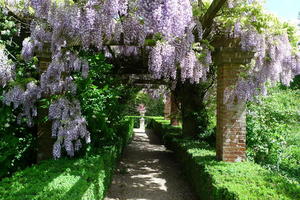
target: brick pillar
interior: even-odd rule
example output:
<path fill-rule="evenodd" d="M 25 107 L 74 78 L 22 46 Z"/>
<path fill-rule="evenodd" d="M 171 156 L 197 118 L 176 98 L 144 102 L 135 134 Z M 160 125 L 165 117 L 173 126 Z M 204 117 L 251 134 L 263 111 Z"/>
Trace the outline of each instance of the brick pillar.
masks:
<path fill-rule="evenodd" d="M 171 95 L 169 92 L 166 97 L 166 100 L 164 106 L 164 119 L 166 120 L 170 120 L 171 110 Z"/>
<path fill-rule="evenodd" d="M 50 159 L 54 156 L 52 156 L 52 152 L 54 141 L 52 137 L 51 128 L 52 124 L 51 121 L 45 121 L 45 119 L 48 115 L 48 109 L 46 108 L 42 108 L 41 105 L 38 105 L 38 122 L 37 129 L 38 127 L 37 136 L 37 162 L 44 160 Z M 50 48 L 44 48 L 44 50 L 43 51 L 38 53 L 37 56 L 39 60 L 39 67 L 38 69 L 41 75 L 47 68 L 49 65 L 51 61 L 51 55 Z"/>
<path fill-rule="evenodd" d="M 215 60 L 218 66 L 217 79 L 217 135 L 216 140 L 217 159 L 222 161 L 231 162 L 238 162 L 246 160 L 246 102 L 237 101 L 237 97 L 226 98 L 231 95 L 229 91 L 234 88 L 237 82 L 239 75 L 242 71 L 242 66 L 250 62 L 253 55 L 253 53 L 246 52 L 242 52 L 238 45 L 238 41 L 228 40 L 223 47 L 217 49 L 215 57 Z"/>
<path fill-rule="evenodd" d="M 179 113 L 178 102 L 176 100 L 174 92 L 171 92 L 171 110 L 170 108 L 171 112 L 170 110 L 171 116 L 170 114 L 171 125 L 174 126 L 178 126 L 179 124 L 178 117 Z"/>

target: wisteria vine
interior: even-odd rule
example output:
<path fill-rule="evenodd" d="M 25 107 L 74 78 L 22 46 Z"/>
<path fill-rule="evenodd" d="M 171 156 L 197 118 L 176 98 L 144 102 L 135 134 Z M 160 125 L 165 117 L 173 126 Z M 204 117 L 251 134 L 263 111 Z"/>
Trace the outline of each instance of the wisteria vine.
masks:
<path fill-rule="evenodd" d="M 247 75 L 240 76 L 236 86 L 225 91 L 224 97 L 226 102 L 231 101 L 236 97 L 242 101 L 247 101 L 260 94 L 266 95 L 267 91 L 266 83 L 274 84 L 278 82 L 288 85 L 293 80 L 294 76 L 300 74 L 300 55 L 296 48 L 292 46 L 287 30 L 283 31 L 277 26 L 278 30 L 276 30 L 276 24 L 274 30 L 268 31 L 259 30 L 265 28 L 269 25 L 262 25 L 262 27 L 257 27 L 257 18 L 253 14 L 251 9 L 249 9 L 242 5 L 238 5 L 239 1 L 233 2 L 228 2 L 230 8 L 237 6 L 245 10 L 242 17 L 234 19 L 235 23 L 230 26 L 229 37 L 240 40 L 240 46 L 242 51 L 255 53 L 251 63 L 247 66 L 245 66 L 243 71 L 241 72 Z M 258 9 L 261 5 L 258 0 L 250 0 Z M 269 14 L 268 16 L 271 20 L 273 16 Z"/>
<path fill-rule="evenodd" d="M 5 94 L 5 104 L 13 103 L 15 108 L 22 106 L 24 111 L 20 116 L 28 118 L 28 124 L 32 126 L 32 118 L 37 114 L 36 103 L 38 99 L 51 95 L 57 95 L 62 97 L 52 102 L 49 109 L 49 119 L 53 121 L 52 135 L 57 138 L 53 150 L 54 157 L 58 159 L 61 155 L 61 148 L 64 147 L 69 156 L 73 156 L 75 151 L 81 147 L 81 139 L 90 142 L 90 134 L 87 129 L 86 121 L 82 116 L 79 102 L 75 99 L 68 99 L 65 94 L 76 94 L 76 85 L 73 79 L 73 72 L 80 72 L 83 77 L 87 77 L 89 69 L 87 61 L 81 59 L 76 52 L 71 50 L 75 45 L 83 50 L 94 47 L 110 56 L 112 52 L 107 52 L 108 46 L 116 46 L 120 54 L 138 56 L 137 48 L 145 46 L 149 40 L 154 41 L 154 45 L 150 45 L 148 65 L 153 78 L 160 79 L 188 81 L 192 83 L 198 83 L 205 80 L 209 67 L 212 63 L 211 51 L 207 44 L 201 43 L 203 30 L 198 18 L 193 15 L 193 5 L 198 3 L 193 0 L 86 0 L 77 2 L 69 0 L 60 1 L 42 0 L 32 0 L 22 1 L 23 5 L 22 9 L 17 9 L 18 0 L 5 0 L 7 8 L 16 13 L 22 13 L 22 16 L 34 15 L 30 26 L 31 34 L 30 38 L 26 38 L 23 43 L 22 57 L 26 60 L 30 60 L 36 53 L 41 52 L 49 46 L 52 56 L 52 60 L 47 69 L 41 74 L 39 82 L 29 82 L 26 87 L 14 86 Z M 285 83 L 289 83 L 295 74 L 299 73 L 299 55 L 293 54 L 288 38 L 286 34 L 274 35 L 266 33 L 262 34 L 250 26 L 247 27 L 240 25 L 238 21 L 230 32 L 231 37 L 241 39 L 241 46 L 243 50 L 256 52 L 253 65 L 248 72 L 249 76 L 240 80 L 233 93 L 242 99 L 247 100 L 257 94 L 257 88 L 263 89 L 266 81 L 276 81 L 280 80 Z M 6 86 L 14 77 L 14 67 L 8 60 L 4 50 L 0 48 L 0 86 Z M 239 3 L 228 0 L 227 8 L 232 9 Z M 213 30 L 212 35 L 217 34 L 219 30 Z M 253 1 L 247 3 L 257 2 Z"/>

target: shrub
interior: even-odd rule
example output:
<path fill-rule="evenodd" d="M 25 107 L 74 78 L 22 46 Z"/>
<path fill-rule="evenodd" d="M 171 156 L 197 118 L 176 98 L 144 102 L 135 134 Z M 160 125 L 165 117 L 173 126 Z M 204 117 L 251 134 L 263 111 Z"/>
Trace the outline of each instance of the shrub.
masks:
<path fill-rule="evenodd" d="M 80 75 L 75 79 L 78 86 L 78 98 L 81 102 L 82 112 L 86 118 L 88 123 L 88 128 L 91 133 L 91 148 L 98 148 L 104 145 L 113 144 L 122 138 L 124 136 L 117 130 L 121 130 L 120 126 L 123 126 L 123 120 L 125 116 L 124 110 L 127 102 L 132 98 L 137 91 L 127 86 L 123 85 L 121 81 L 113 73 L 113 66 L 107 63 L 103 54 L 96 54 L 93 52 L 82 52 L 82 57 L 86 59 L 89 63 L 90 67 L 89 75 L 87 79 L 83 79 Z"/>
<path fill-rule="evenodd" d="M 299 170 L 299 167 L 296 166 L 300 161 L 298 154 L 299 150 L 300 138 L 300 92 L 299 90 L 283 89 L 277 87 L 270 90 L 269 95 L 264 97 L 259 97 L 257 102 L 248 103 L 247 126 L 247 137 L 248 157 L 256 162 L 276 170 L 284 169 L 289 171 L 288 167 L 295 172 L 295 169 Z"/>
<path fill-rule="evenodd" d="M 58 200 L 92 200 L 90 199 L 100 200 L 104 199 L 107 190 L 111 182 L 112 174 L 116 166 L 116 160 L 120 157 L 122 150 L 131 138 L 133 133 L 132 126 L 132 122 L 128 121 L 123 122 L 120 135 L 124 136 L 122 141 L 112 146 L 103 146 L 92 152 L 94 153 L 81 158 L 75 159 L 69 159 L 65 158 L 58 160 L 52 160 L 44 161 L 40 164 L 15 173 L 12 177 L 3 179 L 0 183 L 0 200 Z"/>
<path fill-rule="evenodd" d="M 35 138 L 34 136 L 35 128 L 28 128 L 25 123 L 18 124 L 17 121 L 18 112 L 11 107 L 3 104 L 3 92 L 5 88 L 0 87 L 0 162 L 0 178 L 8 176 L 18 170 L 23 169 L 30 165 L 36 161 L 35 156 Z M 9 59 L 11 59 L 15 62 L 17 74 L 16 75 L 17 82 L 23 83 L 29 80 L 27 76 L 28 72 L 36 71 L 33 61 L 26 64 L 20 58 L 20 53 L 22 45 L 22 42 L 27 33 L 22 33 L 18 35 L 21 26 L 16 25 L 20 23 L 14 18 L 4 14 L 1 5 L 0 8 L 0 28 L 1 32 L 0 37 L 0 46 L 4 46 L 8 53 Z M 18 78 L 23 75 L 23 79 Z"/>
<path fill-rule="evenodd" d="M 164 114 L 164 106 L 163 97 L 154 98 L 150 95 L 147 93 L 139 92 L 134 99 L 132 99 L 129 103 L 126 108 L 126 111 L 127 115 L 139 115 L 139 113 L 137 110 L 137 106 L 140 104 L 144 104 L 146 108 L 146 112 L 145 115 L 150 116 L 163 116 Z"/>
<path fill-rule="evenodd" d="M 117 153 L 117 149 L 109 146 L 108 149 L 95 156 L 88 157 L 75 160 L 63 159 L 56 161 L 51 160 L 46 161 L 41 164 L 17 173 L 11 178 L 5 178 L 0 183 L 0 200 L 43 200 L 45 199 L 50 200 L 55 199 L 65 200 L 84 199 L 88 200 L 93 199 L 103 199 L 106 190 L 110 182 L 111 174 Z"/>
<path fill-rule="evenodd" d="M 208 144 L 204 142 L 181 138 L 179 127 L 175 128 L 162 124 L 153 120 L 149 128 L 153 129 L 156 134 L 157 130 L 161 135 L 167 147 L 175 152 L 177 158 L 180 162 L 191 184 L 199 198 L 209 200 L 258 200 L 256 199 L 265 200 L 277 200 L 300 199 L 300 187 L 299 182 L 293 181 L 269 170 L 263 168 L 259 165 L 252 162 L 230 163 L 216 161 L 216 153 Z"/>

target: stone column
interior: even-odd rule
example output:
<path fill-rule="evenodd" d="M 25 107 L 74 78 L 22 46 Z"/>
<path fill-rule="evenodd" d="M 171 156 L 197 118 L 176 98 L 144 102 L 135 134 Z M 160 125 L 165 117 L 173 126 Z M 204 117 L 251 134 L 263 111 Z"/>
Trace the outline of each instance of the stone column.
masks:
<path fill-rule="evenodd" d="M 238 101 L 236 96 L 230 96 L 230 92 L 235 87 L 241 72 L 242 72 L 243 68 L 242 66 L 250 62 L 254 53 L 244 52 L 240 50 L 238 41 L 234 40 L 227 40 L 222 47 L 218 48 L 215 57 L 215 62 L 218 66 L 217 79 L 217 132 L 216 141 L 217 159 L 222 161 L 231 162 L 238 162 L 246 160 L 246 102 Z"/>
<path fill-rule="evenodd" d="M 140 119 L 140 125 L 139 130 L 143 132 L 145 131 L 145 119 L 143 115 Z"/>
<path fill-rule="evenodd" d="M 52 124 L 50 120 L 46 121 L 45 119 L 48 115 L 48 109 L 46 108 L 42 108 L 41 105 L 38 105 L 38 122 L 37 129 L 38 127 L 37 134 L 37 162 L 44 160 L 50 159 L 54 156 L 52 156 L 52 152 L 54 141 L 52 137 L 51 128 Z M 50 48 L 44 48 L 43 51 L 38 53 L 37 56 L 39 60 L 39 65 L 38 69 L 41 75 L 47 68 L 49 65 L 51 61 L 51 55 Z"/>

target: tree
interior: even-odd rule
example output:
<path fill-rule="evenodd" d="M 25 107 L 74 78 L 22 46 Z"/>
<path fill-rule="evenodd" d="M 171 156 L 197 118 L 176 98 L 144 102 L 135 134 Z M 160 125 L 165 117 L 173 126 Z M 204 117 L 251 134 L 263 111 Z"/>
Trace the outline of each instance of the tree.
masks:
<path fill-rule="evenodd" d="M 86 129 L 86 120 L 81 116 L 80 105 L 76 99 L 68 97 L 76 95 L 76 85 L 73 80 L 73 72 L 81 72 L 83 77 L 87 77 L 89 68 L 86 60 L 81 59 L 78 52 L 90 48 L 104 52 L 113 62 L 137 57 L 148 58 L 139 64 L 147 64 L 150 72 L 155 79 L 166 79 L 173 87 L 182 84 L 183 88 L 190 87 L 189 91 L 193 91 L 197 86 L 189 86 L 205 83 L 207 79 L 207 74 L 217 66 L 213 63 L 212 55 L 214 43 L 221 37 L 227 37 L 239 40 L 243 51 L 256 52 L 252 65 L 245 66 L 237 86 L 227 93 L 231 94 L 227 101 L 233 101 L 236 97 L 241 100 L 248 100 L 265 89 L 265 82 L 270 81 L 281 81 L 287 84 L 292 80 L 294 74 L 299 73 L 299 55 L 294 53 L 295 47 L 291 46 L 292 32 L 288 36 L 286 25 L 280 22 L 272 16 L 264 13 L 260 4 L 256 1 L 249 3 L 245 0 L 230 1 L 216 0 L 211 4 L 207 1 L 173 0 L 141 0 L 137 1 L 125 0 L 113 0 L 99 1 L 95 0 L 75 1 L 70 0 L 60 1 L 24 1 L 22 9 L 10 1 L 4 0 L 4 7 L 20 16 L 32 19 L 31 28 L 31 37 L 24 40 L 22 53 L 25 60 L 30 60 L 34 53 L 41 50 L 50 44 L 52 59 L 51 63 L 37 82 L 31 82 L 23 88 L 16 86 L 12 87 L 6 94 L 6 104 L 14 103 L 16 107 L 23 105 L 26 109 L 26 117 L 31 118 L 35 110 L 35 103 L 40 97 L 58 95 L 62 97 L 52 102 L 49 109 L 49 117 L 53 122 L 52 135 L 58 138 L 55 146 L 60 147 L 63 142 L 67 150 L 72 147 L 72 143 L 84 138 L 89 142 L 89 133 Z M 116 68 L 126 65 L 126 63 L 115 62 Z M 20 100 L 17 95 L 30 95 Z M 4 81 L 4 75 L 0 72 L 0 80 Z M 199 93 L 202 100 L 204 95 Z M 182 100 L 188 105 L 189 101 Z"/>

